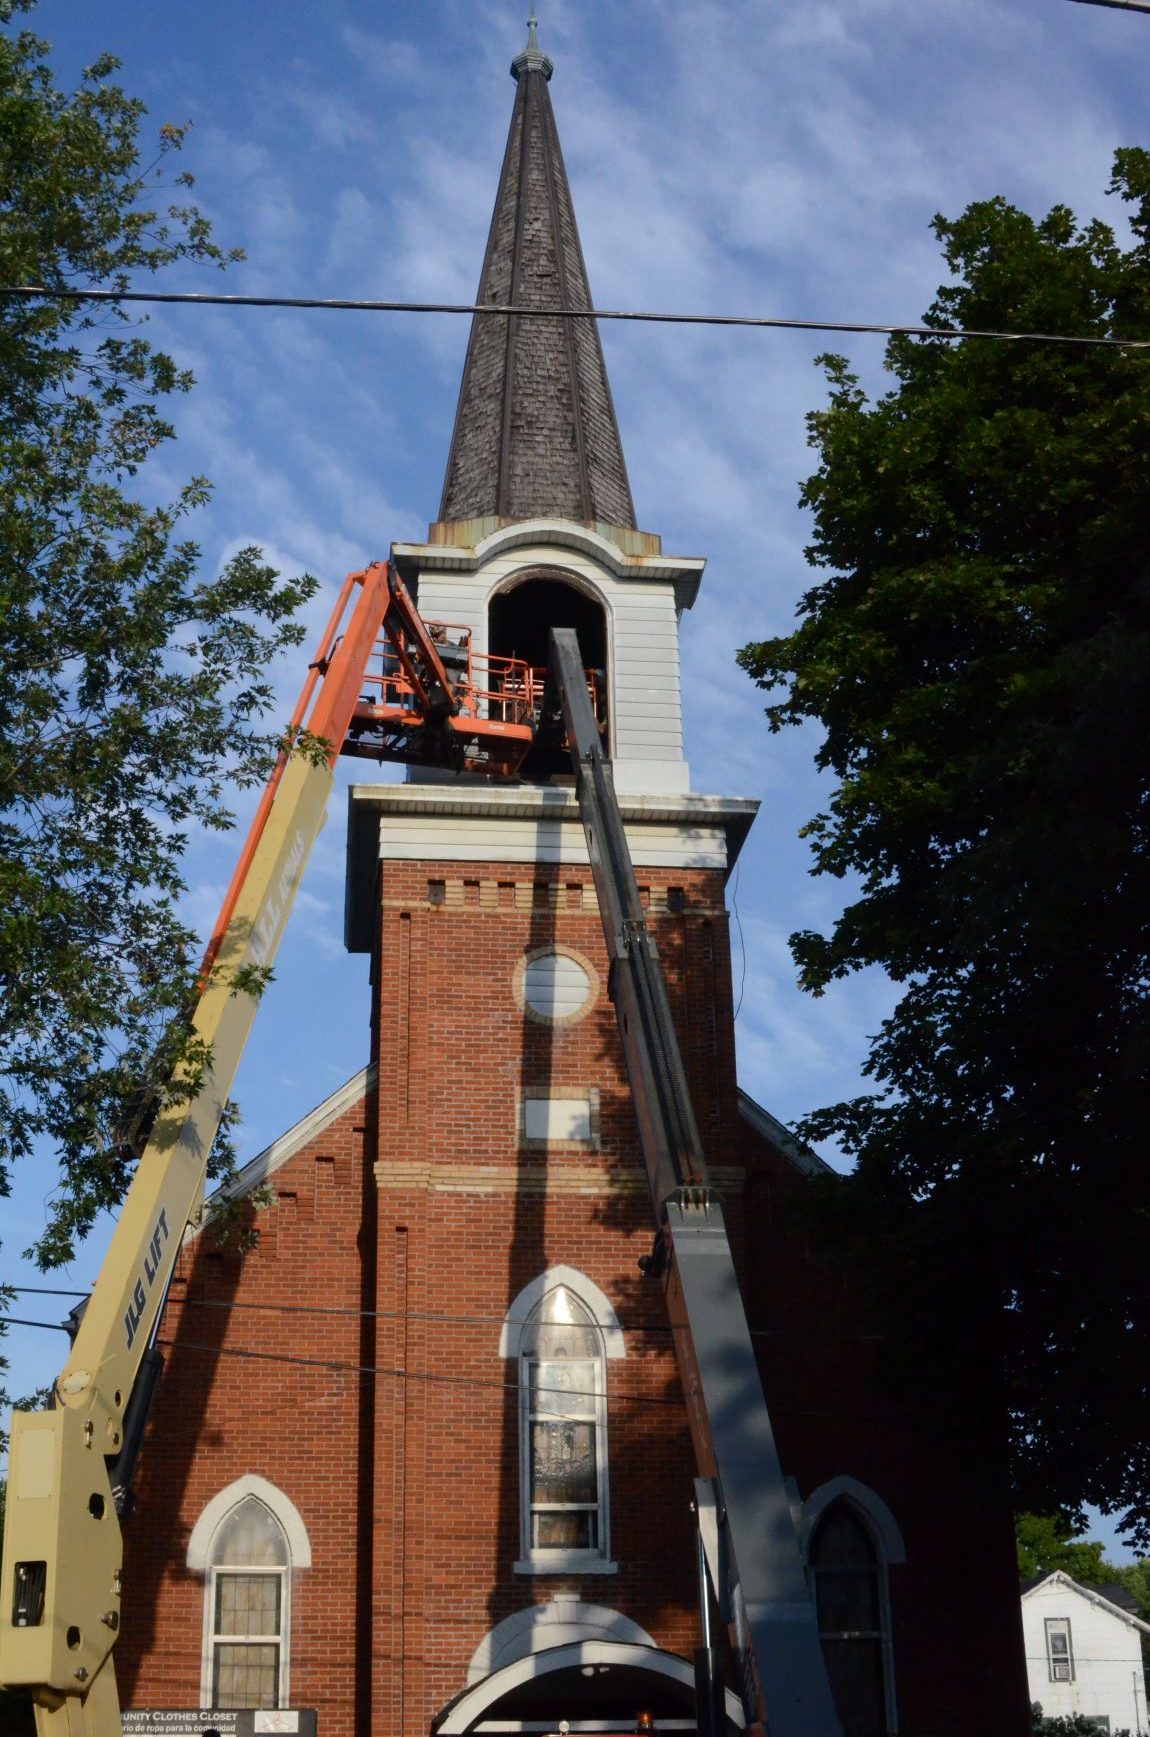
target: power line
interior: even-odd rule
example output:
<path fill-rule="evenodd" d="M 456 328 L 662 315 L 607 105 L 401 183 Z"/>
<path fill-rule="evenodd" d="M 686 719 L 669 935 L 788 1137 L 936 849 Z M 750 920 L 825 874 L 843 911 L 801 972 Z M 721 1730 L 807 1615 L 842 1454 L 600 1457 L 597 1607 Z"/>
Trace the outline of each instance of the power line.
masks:
<path fill-rule="evenodd" d="M 26 1327 L 39 1328 L 52 1331 L 70 1333 L 71 1329 L 63 1324 L 28 1319 L 10 1316 L 0 1317 L 0 1327 L 6 1327 L 12 1325 Z"/>
<path fill-rule="evenodd" d="M 229 1356 L 246 1360 L 280 1363 L 317 1369 L 353 1376 L 369 1376 L 439 1385 L 458 1386 L 519 1394 L 522 1390 L 520 1381 L 484 1379 L 473 1374 L 453 1375 L 444 1373 L 305 1356 L 292 1353 L 265 1351 L 156 1338 L 156 1346 L 181 1352 L 196 1351 L 212 1356 Z M 602 1399 L 605 1403 L 626 1402 L 647 1407 L 667 1407 L 683 1412 L 686 1402 L 683 1397 L 669 1398 L 623 1390 L 553 1387 L 544 1382 L 533 1387 L 532 1392 L 558 1394 L 561 1398 Z"/>
<path fill-rule="evenodd" d="M 856 335 L 907 336 L 955 342 L 975 339 L 1109 349 L 1150 349 L 1150 338 L 1123 338 L 930 326 L 920 324 L 825 321 L 767 316 L 567 307 L 534 307 L 515 304 L 471 304 L 385 300 L 86 289 L 52 289 L 38 285 L 0 286 L 0 298 L 203 306 L 362 312 L 500 316 L 532 319 L 547 318 L 817 332 Z"/>
<path fill-rule="evenodd" d="M 182 1309 L 201 1308 L 223 1310 L 229 1313 L 260 1312 L 277 1316 L 312 1316 L 426 1323 L 451 1326 L 505 1326 L 511 1329 L 540 1325 L 533 1316 L 516 1316 L 509 1314 L 455 1313 L 406 1309 L 372 1309 L 313 1304 L 294 1304 L 278 1302 L 242 1302 L 228 1299 L 186 1295 L 172 1299 L 167 1306 Z M 668 1321 L 629 1322 L 616 1318 L 612 1323 L 594 1322 L 598 1331 L 615 1330 L 626 1336 L 672 1336 L 677 1329 Z M 87 1298 L 92 1293 L 35 1286 L 4 1286 L 9 1291 L 29 1294 Z M 794 1337 L 793 1329 L 784 1327 L 749 1327 L 751 1338 Z M 53 1325 L 0 1316 L 0 1325 Z M 838 1336 L 829 1329 L 824 1333 L 807 1332 L 802 1336 L 808 1340 Z M 883 1335 L 858 1333 L 854 1337 L 861 1340 L 877 1340 Z"/>
<path fill-rule="evenodd" d="M 55 1295 L 67 1297 L 82 1298 L 90 1296 L 91 1290 L 77 1290 L 52 1287 L 0 1284 L 0 1290 L 7 1291 L 17 1294 Z"/>

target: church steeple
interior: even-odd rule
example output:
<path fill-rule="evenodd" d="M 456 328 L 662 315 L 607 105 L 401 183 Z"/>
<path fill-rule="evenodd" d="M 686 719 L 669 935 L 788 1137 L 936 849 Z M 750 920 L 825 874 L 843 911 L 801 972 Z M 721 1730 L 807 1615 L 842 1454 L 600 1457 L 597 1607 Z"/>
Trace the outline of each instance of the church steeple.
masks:
<path fill-rule="evenodd" d="M 635 514 L 597 326 L 588 318 L 478 314 L 473 321 L 438 519 L 447 523 L 493 516 L 506 520 L 549 517 L 635 529 Z M 477 299 L 480 304 L 589 309 L 593 306 L 548 88 L 554 66 L 539 48 L 534 5 L 525 49 L 511 65 L 517 92 Z"/>

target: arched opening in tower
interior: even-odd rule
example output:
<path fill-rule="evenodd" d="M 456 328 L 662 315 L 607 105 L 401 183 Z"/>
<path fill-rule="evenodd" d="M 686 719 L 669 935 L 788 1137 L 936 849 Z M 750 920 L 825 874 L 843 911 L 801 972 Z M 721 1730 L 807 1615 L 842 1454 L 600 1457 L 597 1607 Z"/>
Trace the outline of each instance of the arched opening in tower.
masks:
<path fill-rule="evenodd" d="M 602 605 L 569 582 L 551 578 L 529 578 L 492 598 L 488 615 L 488 646 L 491 656 L 521 658 L 537 670 L 546 671 L 549 657 L 549 635 L 552 627 L 573 628 L 577 634 L 583 665 L 587 670 L 598 722 L 605 744 L 609 744 L 609 705 L 606 613 Z M 571 771 L 569 755 L 560 744 L 540 741 L 522 767 L 524 777 L 538 782 Z"/>

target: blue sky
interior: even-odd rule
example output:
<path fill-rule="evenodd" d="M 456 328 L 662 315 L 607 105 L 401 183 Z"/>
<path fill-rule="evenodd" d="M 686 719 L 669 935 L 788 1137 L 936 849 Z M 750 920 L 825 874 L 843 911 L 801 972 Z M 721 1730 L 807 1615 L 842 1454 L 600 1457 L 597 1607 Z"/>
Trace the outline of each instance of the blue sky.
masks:
<path fill-rule="evenodd" d="M 1122 223 L 1104 192 L 1115 147 L 1146 142 L 1150 16 L 1054 0 L 540 0 L 540 42 L 557 64 L 551 91 L 598 305 L 886 322 L 918 320 L 944 273 L 929 220 L 999 192 L 1036 213 L 1057 202 Z M 475 291 L 514 91 L 507 65 L 525 41 L 525 0 L 324 0 L 200 0 L 196 7 L 42 0 L 30 23 L 51 41 L 61 83 L 106 48 L 123 60 L 122 83 L 149 106 L 149 126 L 193 123 L 183 157 L 220 241 L 248 254 L 226 277 L 188 268 L 169 287 L 254 293 L 470 301 Z M 813 735 L 768 736 L 755 690 L 733 665 L 739 643 L 788 628 L 808 579 L 797 485 L 810 468 L 803 418 L 824 396 L 814 356 L 828 346 L 849 355 L 871 388 L 882 387 L 881 339 L 606 324 L 602 332 L 640 526 L 661 533 L 670 553 L 709 557 L 700 600 L 682 624 L 687 746 L 696 791 L 758 797 L 763 806 L 733 885 L 741 1084 L 784 1121 L 858 1090 L 866 1045 L 892 1000 L 881 977 L 859 977 L 815 1001 L 796 990 L 787 934 L 832 922 L 843 889 L 812 879 L 798 829 L 828 797 L 812 769 Z M 212 477 L 216 495 L 195 528 L 206 567 L 255 542 L 285 571 L 311 570 L 322 582 L 308 631 L 314 640 L 343 573 L 424 532 L 437 509 L 468 325 L 452 317 L 171 309 L 154 313 L 149 334 L 194 369 L 199 385 L 175 410 L 179 434 L 142 486 L 165 497 L 196 472 Z M 342 952 L 344 795 L 365 765 L 345 769 L 239 1080 L 242 1155 L 252 1156 L 368 1059 L 367 959 Z M 189 915 L 208 926 L 227 882 L 238 841 L 191 840 Z M 35 1231 L 53 1175 L 28 1174 L 4 1209 L 6 1268 Z M 15 1390 L 49 1376 L 59 1349 L 47 1334 L 12 1333 Z M 94 1238 L 60 1282 L 90 1283 L 101 1252 Z M 302 676 L 303 656 L 277 673 L 285 714 Z"/>

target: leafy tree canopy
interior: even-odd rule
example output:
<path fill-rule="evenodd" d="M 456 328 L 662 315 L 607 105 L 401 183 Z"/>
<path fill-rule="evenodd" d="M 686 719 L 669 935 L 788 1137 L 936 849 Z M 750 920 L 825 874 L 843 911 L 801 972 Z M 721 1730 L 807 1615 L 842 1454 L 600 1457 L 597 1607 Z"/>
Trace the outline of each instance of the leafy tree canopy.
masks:
<path fill-rule="evenodd" d="M 187 829 L 228 827 L 227 783 L 262 777 L 271 744 L 258 723 L 272 698 L 266 668 L 280 648 L 300 641 L 292 616 L 313 587 L 309 579 L 283 583 L 251 548 L 207 576 L 183 525 L 209 489 L 196 478 L 167 506 L 138 499 L 133 480 L 149 455 L 174 435 L 162 405 L 191 386 L 191 376 L 146 341 L 121 308 L 84 301 L 0 299 L 0 929 L 0 1190 L 7 1190 L 10 1162 L 52 1149 L 61 1161 L 61 1186 L 38 1255 L 45 1266 L 66 1258 L 100 1209 L 119 1200 L 132 1168 L 120 1112 L 150 1065 L 160 1078 L 185 1043 L 178 1015 L 187 1004 L 195 955 L 177 910 Z M 115 85 L 113 59 L 96 62 L 73 92 L 56 88 L 44 43 L 14 24 L 31 0 L 0 0 L 0 285 L 122 289 L 181 261 L 223 267 L 227 259 L 187 195 L 188 175 L 164 182 L 183 129 L 161 126 L 155 162 L 141 160 L 142 105 Z"/>
<path fill-rule="evenodd" d="M 1022 1579 L 1060 1570 L 1082 1585 L 1101 1585 L 1114 1580 L 1118 1570 L 1104 1560 L 1104 1544 L 1080 1537 L 1074 1519 L 1063 1513 L 1044 1514 L 1023 1513 L 1016 1517 L 1016 1537 L 1019 1572 Z"/>
<path fill-rule="evenodd" d="M 827 811 L 809 822 L 816 872 L 851 879 L 847 905 L 831 932 L 791 938 L 803 985 L 816 994 L 847 973 L 878 962 L 904 989 L 868 1054 L 874 1091 L 811 1116 L 808 1136 L 837 1135 L 858 1164 L 846 1188 L 847 1216 L 862 1229 L 919 1331 L 917 1368 L 982 1369 L 984 1351 L 1004 1370 L 1022 1505 L 1122 1508 L 1150 1540 L 1150 1387 L 1145 1349 L 1150 1321 L 1150 1219 L 1145 1186 L 1150 1064 L 1150 544 L 1150 352 L 1021 342 L 895 337 L 886 351 L 894 386 L 871 403 L 841 358 L 825 358 L 830 403 L 808 420 L 820 464 L 802 491 L 815 523 L 809 559 L 827 575 L 803 597 L 794 633 L 743 648 L 740 662 L 766 690 L 771 729 L 815 718 L 825 731 L 818 760 L 838 781 Z M 998 197 L 934 222 L 952 276 L 925 316 L 931 326 L 1150 339 L 1150 154 L 1119 151 L 1110 188 L 1124 202 L 1129 240 L 1060 206 L 1038 221 Z"/>

